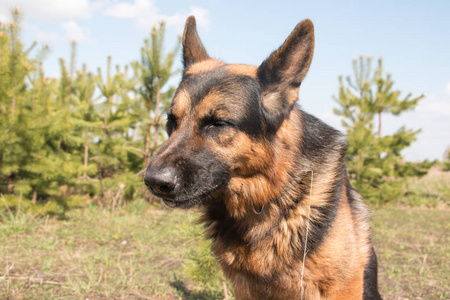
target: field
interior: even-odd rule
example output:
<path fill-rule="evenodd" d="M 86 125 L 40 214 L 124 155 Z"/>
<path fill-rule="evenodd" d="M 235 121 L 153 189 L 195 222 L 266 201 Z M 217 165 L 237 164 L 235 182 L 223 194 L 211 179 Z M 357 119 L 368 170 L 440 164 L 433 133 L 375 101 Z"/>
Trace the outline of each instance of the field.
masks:
<path fill-rule="evenodd" d="M 195 211 L 170 210 L 138 201 L 113 212 L 92 206 L 68 212 L 65 219 L 38 217 L 19 211 L 15 212 L 6 211 L 0 214 L 0 299 L 87 299 L 224 299 L 222 285 L 195 281 L 185 269 L 188 253 L 198 245 L 199 238 L 192 238 L 189 231 L 198 216 Z M 446 195 L 440 194 L 410 198 L 402 202 L 373 210 L 374 242 L 379 261 L 379 271 L 380 289 L 385 299 L 450 299 L 450 245 L 449 241 L 450 217 Z M 448 181 L 439 182 L 441 187 L 431 188 L 435 192 L 443 189 L 448 192 Z"/>

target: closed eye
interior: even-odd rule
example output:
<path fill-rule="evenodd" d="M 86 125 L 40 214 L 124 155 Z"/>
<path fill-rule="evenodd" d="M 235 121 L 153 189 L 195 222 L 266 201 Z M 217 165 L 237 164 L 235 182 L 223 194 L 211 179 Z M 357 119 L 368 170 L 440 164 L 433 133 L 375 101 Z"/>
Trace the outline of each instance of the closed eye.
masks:
<path fill-rule="evenodd" d="M 202 127 L 207 133 L 211 132 L 212 133 L 217 133 L 228 128 L 233 126 L 233 125 L 232 121 L 227 120 L 217 119 L 213 117 L 206 117 L 206 118 L 202 120 Z"/>
<path fill-rule="evenodd" d="M 209 123 L 209 127 L 224 127 L 229 125 L 231 124 L 226 121 L 220 120 L 219 121 L 215 121 L 210 124 Z"/>
<path fill-rule="evenodd" d="M 177 123 L 177 118 L 172 114 L 170 113 L 167 115 L 166 130 L 169 136 L 176 130 L 178 124 Z"/>

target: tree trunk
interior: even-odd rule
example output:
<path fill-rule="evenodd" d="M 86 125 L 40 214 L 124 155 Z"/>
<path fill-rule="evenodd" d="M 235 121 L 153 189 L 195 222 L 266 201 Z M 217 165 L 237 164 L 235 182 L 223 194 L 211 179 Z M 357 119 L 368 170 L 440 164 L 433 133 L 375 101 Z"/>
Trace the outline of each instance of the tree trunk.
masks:
<path fill-rule="evenodd" d="M 0 152 L 0 192 L 1 194 L 2 186 L 2 172 L 3 156 L 3 152 Z"/>
<path fill-rule="evenodd" d="M 8 179 L 7 189 L 7 193 L 9 194 L 13 194 L 14 192 L 14 183 L 13 176 L 10 176 Z"/>
<path fill-rule="evenodd" d="M 356 176 L 357 184 L 360 185 L 360 179 L 361 163 L 362 158 L 361 151 L 362 150 L 358 150 L 357 161 L 357 169 Z"/>
<path fill-rule="evenodd" d="M 88 164 L 88 158 L 89 152 L 88 154 L 89 148 L 88 131 L 88 129 L 86 129 L 85 134 L 84 157 L 84 166 L 85 170 L 84 173 L 84 177 L 88 176 L 87 175 L 86 171 Z"/>
<path fill-rule="evenodd" d="M 14 119 L 16 108 L 16 98 L 14 97 L 12 98 L 11 111 L 11 121 L 15 120 Z"/>
<path fill-rule="evenodd" d="M 144 167 L 145 169 L 148 165 L 150 161 L 151 154 L 150 147 L 150 131 L 151 127 L 150 123 L 146 126 L 145 133 L 145 140 L 144 159 Z"/>
<path fill-rule="evenodd" d="M 105 142 L 107 139 L 107 123 L 108 113 L 106 110 L 104 118 L 104 123 L 103 127 Z"/>
<path fill-rule="evenodd" d="M 381 116 L 381 112 L 379 110 L 378 115 L 378 137 L 380 140 L 381 136 L 382 122 Z"/>
<path fill-rule="evenodd" d="M 105 141 L 107 140 L 108 136 L 108 124 L 107 120 L 109 115 L 110 107 L 110 105 L 111 97 L 107 97 L 106 100 L 106 105 L 104 117 L 104 121 L 103 128 Z"/>
<path fill-rule="evenodd" d="M 100 194 L 100 203 L 102 208 L 103 208 L 105 203 L 104 198 L 104 192 L 102 180 L 103 178 L 103 163 L 100 163 L 99 166 L 99 176 Z"/>
<path fill-rule="evenodd" d="M 32 199 L 32 203 L 35 204 L 37 203 L 37 190 L 34 186 L 33 190 Z"/>
<path fill-rule="evenodd" d="M 152 156 L 156 151 L 158 144 L 158 139 L 160 116 L 160 108 L 159 110 L 160 102 L 160 77 L 158 76 L 156 95 L 155 115 L 155 121 L 154 123 L 155 127 L 153 141 L 154 143 L 152 151 Z"/>

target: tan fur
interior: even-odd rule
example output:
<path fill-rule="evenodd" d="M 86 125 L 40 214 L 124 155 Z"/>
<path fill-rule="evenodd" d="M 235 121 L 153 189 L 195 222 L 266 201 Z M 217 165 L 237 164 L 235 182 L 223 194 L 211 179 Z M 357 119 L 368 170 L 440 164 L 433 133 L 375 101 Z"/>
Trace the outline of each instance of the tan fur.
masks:
<path fill-rule="evenodd" d="M 225 68 L 227 71 L 233 74 L 238 75 L 244 75 L 254 78 L 258 77 L 257 76 L 257 68 L 256 66 L 241 64 L 233 64 L 231 65 L 227 65 Z"/>
<path fill-rule="evenodd" d="M 353 222 L 352 215 L 347 198 L 344 192 L 341 201 L 340 208 L 326 242 L 321 245 L 317 252 L 310 256 L 306 262 L 308 270 L 314 270 L 314 272 L 309 271 L 305 277 L 306 291 L 315 291 L 316 288 L 314 283 L 322 282 L 320 289 L 326 291 L 322 297 L 325 299 L 361 299 L 363 292 L 363 281 L 364 267 L 368 261 L 368 254 L 370 249 L 369 242 L 369 232 Z M 358 233 L 365 235 L 358 238 Z"/>
<path fill-rule="evenodd" d="M 314 254 L 307 256 L 304 283 L 305 299 L 360 299 L 363 292 L 363 274 L 370 248 L 369 241 L 369 231 L 365 215 L 352 217 L 345 190 L 343 191 L 338 213 L 326 240 Z M 261 289 L 261 285 L 233 271 L 235 265 L 243 266 L 248 272 L 268 276 L 288 267 L 294 267 L 290 275 L 268 288 L 268 299 L 291 299 L 300 292 L 300 284 L 301 260 L 297 260 L 298 266 L 287 266 L 288 258 L 294 255 L 291 244 L 300 242 L 291 240 L 297 238 L 296 231 L 300 228 L 306 229 L 309 200 L 305 199 L 290 216 L 280 222 L 276 228 L 272 228 L 272 236 L 263 238 L 258 244 L 251 248 L 233 247 L 218 238 L 214 243 L 213 249 L 226 274 L 233 284 L 236 299 L 256 299 L 251 296 L 255 290 Z M 234 176 L 230 183 L 229 192 L 224 195 L 228 211 L 236 218 L 245 218 L 253 226 L 245 239 L 249 241 L 259 237 L 275 224 L 280 212 L 278 207 L 269 203 L 270 198 L 279 197 L 281 192 L 277 187 L 286 176 L 293 154 L 285 149 L 294 148 L 293 140 L 296 134 L 301 134 L 301 130 L 287 120 L 281 127 L 277 136 L 280 146 L 275 153 L 266 153 L 262 156 L 256 155 L 254 157 L 264 157 L 264 162 L 259 161 L 260 165 L 270 163 L 271 167 L 265 176 L 259 175 L 244 177 Z M 330 157 L 329 167 L 324 172 L 315 176 L 316 180 L 313 185 L 311 202 L 313 207 L 327 205 L 325 198 L 327 188 L 336 172 L 336 158 Z M 251 142 L 242 137 L 235 142 L 239 146 L 239 154 L 247 158 L 250 165 L 255 164 L 251 159 L 251 153 L 245 151 Z M 251 214 L 252 208 L 267 204 L 261 215 Z M 321 218 L 316 211 L 312 210 L 311 218 Z"/>
<path fill-rule="evenodd" d="M 175 98 L 173 100 L 171 109 L 171 113 L 177 116 L 181 122 L 185 117 L 185 116 L 189 114 L 190 110 L 191 103 L 191 99 L 189 93 L 184 90 L 180 90 L 177 94 Z"/>
<path fill-rule="evenodd" d="M 210 71 L 219 67 L 225 65 L 225 63 L 219 60 L 213 59 L 208 59 L 206 60 L 205 60 L 195 64 L 189 68 L 186 72 L 186 74 L 192 74 Z"/>

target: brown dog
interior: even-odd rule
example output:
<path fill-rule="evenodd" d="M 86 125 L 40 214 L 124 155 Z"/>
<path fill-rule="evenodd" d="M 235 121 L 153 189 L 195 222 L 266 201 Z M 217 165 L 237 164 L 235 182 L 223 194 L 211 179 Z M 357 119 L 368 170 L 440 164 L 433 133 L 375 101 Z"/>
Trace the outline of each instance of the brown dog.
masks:
<path fill-rule="evenodd" d="M 183 77 L 168 112 L 167 130 L 169 138 L 153 158 L 147 169 L 145 181 L 151 192 L 162 199 L 168 206 L 186 208 L 201 204 L 208 237 L 213 240 L 213 250 L 224 272 L 234 286 L 235 299 L 381 299 L 377 287 L 377 260 L 371 244 L 367 210 L 359 195 L 350 185 L 344 163 L 346 148 L 344 137 L 337 131 L 297 107 L 299 87 L 310 66 L 314 48 L 314 29 L 310 19 L 299 23 L 281 47 L 270 55 L 260 66 L 232 65 L 210 58 L 198 36 L 194 17 L 188 17 L 183 38 L 183 52 L 184 68 Z"/>

